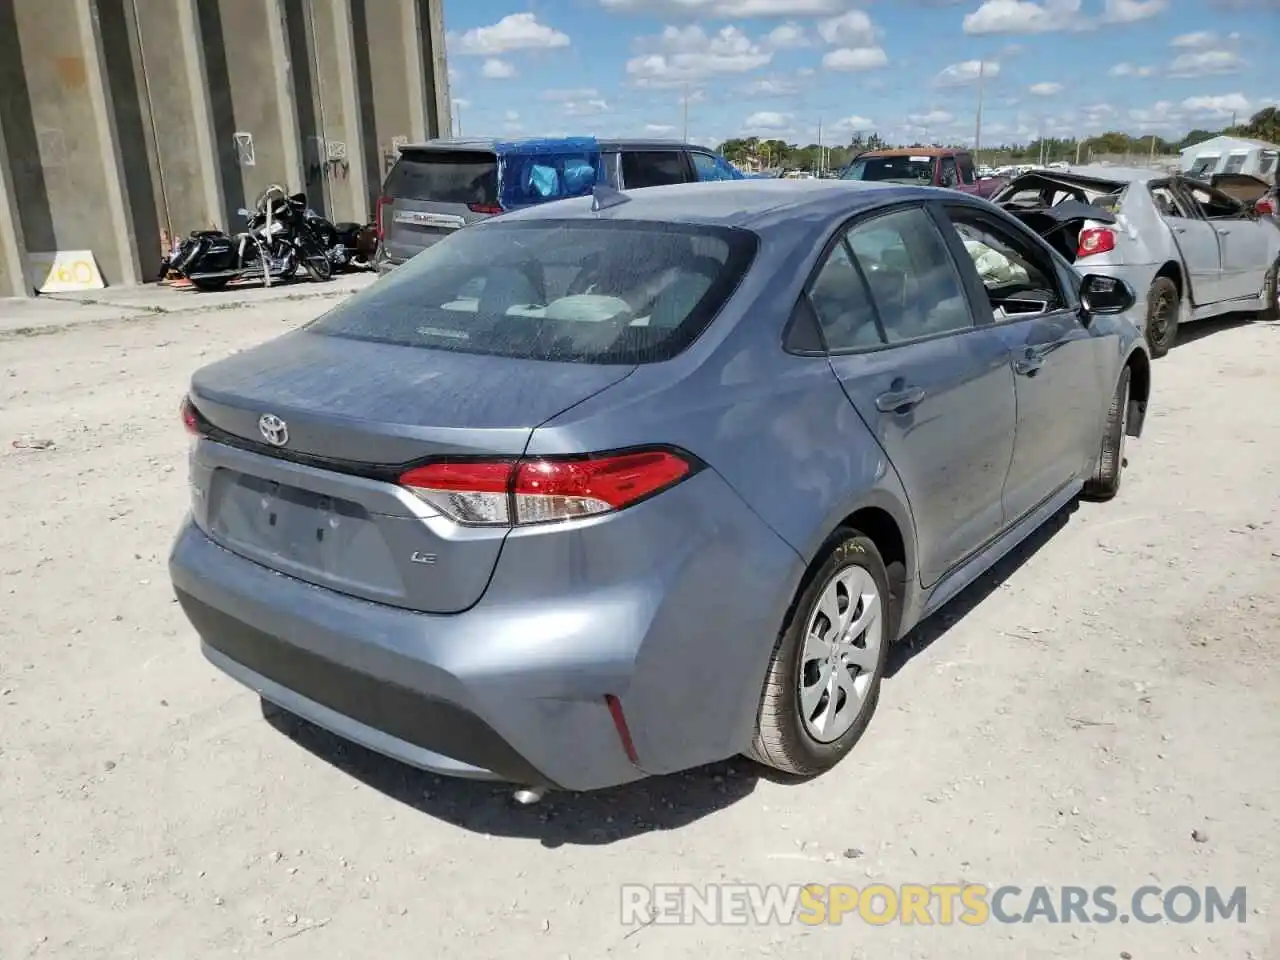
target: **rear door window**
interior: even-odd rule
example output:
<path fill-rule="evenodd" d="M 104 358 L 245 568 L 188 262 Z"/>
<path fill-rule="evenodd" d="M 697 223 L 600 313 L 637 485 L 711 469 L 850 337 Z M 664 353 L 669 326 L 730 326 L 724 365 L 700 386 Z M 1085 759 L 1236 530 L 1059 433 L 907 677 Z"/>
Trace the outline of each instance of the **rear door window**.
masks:
<path fill-rule="evenodd" d="M 948 157 L 941 160 L 940 184 L 946 187 L 955 187 L 959 182 L 956 162 L 953 158 Z"/>
<path fill-rule="evenodd" d="M 740 229 L 647 222 L 494 218 L 451 235 L 307 327 L 313 333 L 410 346 L 529 359 L 600 363 L 640 363 L 666 359 L 681 351 L 710 323 L 750 267 L 758 242 L 755 234 Z"/>
<path fill-rule="evenodd" d="M 442 150 L 403 152 L 390 172 L 383 187 L 383 194 L 390 198 L 464 204 L 495 204 L 498 200 L 498 167 L 496 154 L 483 152 Z"/>
<path fill-rule="evenodd" d="M 624 188 L 631 189 L 688 182 L 690 178 L 685 155 L 680 151 L 623 151 L 621 160 Z"/>
<path fill-rule="evenodd" d="M 957 163 L 961 182 L 967 185 L 973 185 L 976 181 L 975 172 L 972 160 L 968 154 L 962 154 L 957 157 Z"/>

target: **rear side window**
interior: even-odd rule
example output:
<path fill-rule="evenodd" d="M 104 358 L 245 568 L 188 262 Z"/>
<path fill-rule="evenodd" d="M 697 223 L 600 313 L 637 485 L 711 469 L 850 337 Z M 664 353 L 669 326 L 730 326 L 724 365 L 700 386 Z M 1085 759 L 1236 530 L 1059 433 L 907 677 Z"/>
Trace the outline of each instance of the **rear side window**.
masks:
<path fill-rule="evenodd" d="M 742 179 L 741 175 L 722 158 L 705 153 L 695 151 L 691 153 L 698 181 L 722 181 Z"/>
<path fill-rule="evenodd" d="M 758 244 L 755 234 L 740 229 L 618 220 L 509 220 L 497 218 L 462 230 L 424 251 L 391 274 L 308 326 L 311 333 L 411 346 L 539 360 L 632 364 L 667 359 L 685 348 L 712 321 L 751 265 Z"/>
<path fill-rule="evenodd" d="M 955 159 L 959 170 L 960 178 L 962 183 L 970 185 L 976 182 L 974 167 L 971 157 L 966 154 L 961 154 Z"/>
<path fill-rule="evenodd" d="M 689 179 L 684 157 L 680 151 L 623 151 L 622 156 L 622 171 L 624 187 L 628 189 L 683 183 Z"/>
<path fill-rule="evenodd" d="M 482 152 L 459 151 L 417 151 L 403 153 L 388 175 L 382 193 L 391 198 L 463 204 L 494 204 L 498 202 L 498 170 L 496 154 Z"/>

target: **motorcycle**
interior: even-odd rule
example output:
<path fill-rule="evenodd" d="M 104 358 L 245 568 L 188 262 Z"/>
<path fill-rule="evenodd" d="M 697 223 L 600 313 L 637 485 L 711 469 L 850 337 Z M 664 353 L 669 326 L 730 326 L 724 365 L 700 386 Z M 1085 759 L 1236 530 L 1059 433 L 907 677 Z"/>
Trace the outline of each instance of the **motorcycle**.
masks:
<path fill-rule="evenodd" d="M 367 270 L 372 269 L 378 244 L 376 224 L 360 224 L 353 222 L 334 223 L 307 210 L 307 221 L 325 249 L 329 251 L 329 255 L 335 269 Z"/>
<path fill-rule="evenodd" d="M 246 230 L 232 237 L 223 231 L 195 231 L 185 240 L 180 242 L 161 265 L 161 280 L 172 271 L 190 280 L 193 286 L 204 291 L 220 290 L 232 281 L 260 275 L 265 284 L 292 279 L 300 265 L 314 281 L 323 282 L 331 278 L 335 265 L 333 246 L 327 233 L 307 207 L 305 194 L 288 195 L 280 186 L 272 185 L 261 195 L 252 212 L 243 208 L 239 212 L 246 220 Z"/>

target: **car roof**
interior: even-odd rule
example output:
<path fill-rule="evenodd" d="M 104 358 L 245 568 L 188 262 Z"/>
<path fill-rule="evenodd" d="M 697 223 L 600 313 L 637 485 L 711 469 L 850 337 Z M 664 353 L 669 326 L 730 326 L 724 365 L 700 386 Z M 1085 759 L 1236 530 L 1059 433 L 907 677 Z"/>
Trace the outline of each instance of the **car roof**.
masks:
<path fill-rule="evenodd" d="M 553 202 L 504 214 L 499 220 L 553 220 L 599 218 L 739 227 L 765 232 L 781 223 L 824 222 L 831 217 L 842 217 L 877 206 L 910 199 L 935 199 L 941 191 L 936 188 L 836 180 L 755 179 L 735 181 L 697 182 L 642 188 L 623 193 L 628 201 L 593 212 L 593 197 L 582 197 Z M 954 191 L 945 191 L 947 198 L 956 199 Z"/>
<path fill-rule="evenodd" d="M 921 147 L 919 148 L 897 148 L 872 150 L 861 153 L 858 157 L 897 157 L 910 156 L 933 157 L 952 156 L 969 151 L 959 148 Z"/>
<path fill-rule="evenodd" d="M 689 149 L 711 151 L 705 147 L 694 143 L 672 139 L 648 138 L 609 139 L 572 137 L 556 138 L 515 138 L 474 137 L 470 138 L 442 138 L 407 144 L 401 147 L 401 151 L 428 151 L 432 150 L 473 152 L 497 150 L 499 144 L 518 146 L 523 143 L 552 143 L 560 139 L 568 146 L 579 145 L 583 139 L 594 139 L 600 149 L 608 151 L 625 150 L 656 150 Z"/>

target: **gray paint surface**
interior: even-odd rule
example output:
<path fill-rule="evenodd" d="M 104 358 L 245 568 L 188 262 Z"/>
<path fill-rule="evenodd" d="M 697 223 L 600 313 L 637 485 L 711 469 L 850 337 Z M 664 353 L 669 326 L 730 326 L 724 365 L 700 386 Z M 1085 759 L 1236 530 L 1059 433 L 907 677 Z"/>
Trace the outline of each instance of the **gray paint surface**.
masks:
<path fill-rule="evenodd" d="M 902 566 L 900 636 L 1008 551 L 1078 493 L 1098 461 L 1106 413 L 1126 362 L 1148 371 L 1140 335 L 1125 317 L 1081 314 L 1076 273 L 1035 235 L 985 202 L 950 191 L 821 181 L 746 181 L 637 189 L 627 203 L 593 212 L 589 198 L 527 208 L 467 229 L 503 231 L 512 223 L 577 219 L 696 223 L 743 228 L 760 239 L 755 261 L 712 323 L 670 360 L 635 364 L 559 363 L 374 343 L 302 330 L 203 368 L 191 380 L 192 403 L 231 443 L 200 439 L 192 458 L 193 508 L 170 556 L 171 577 L 209 652 L 262 634 L 290 655 L 262 666 L 211 656 L 232 675 L 329 728 L 404 760 L 449 774 L 471 761 L 440 743 L 406 743 L 324 705 L 343 681 L 384 683 L 475 717 L 552 784 L 583 790 L 726 758 L 749 745 L 767 664 L 805 571 L 821 561 L 823 542 L 851 518 L 875 517 Z M 950 232 L 945 258 L 961 279 L 971 323 L 939 335 L 855 353 L 787 353 L 784 332 L 828 243 L 849 224 L 889 208 L 919 208 Z M 561 523 L 478 527 L 455 523 L 395 482 L 401 464 L 438 456 L 535 457 L 623 450 L 657 443 L 689 452 L 706 468 L 626 510 Z M 955 205 L 996 218 L 1045 257 L 1062 301 L 1040 313 L 995 323 L 986 291 L 944 210 Z M 391 291 L 408 292 L 431 261 L 425 257 L 374 284 L 335 311 L 376 311 Z M 317 657 L 330 665 L 330 689 L 308 694 L 281 680 L 289 656 Z M 247 448 L 265 411 L 290 421 L 292 459 Z M 623 703 L 638 760 L 629 764 L 604 708 L 607 694 Z M 882 391 L 901 391 L 898 380 L 925 388 L 921 403 L 884 409 Z M 331 531 L 347 531 L 347 549 L 326 552 Z M 415 552 L 436 558 L 429 567 L 416 566 Z M 447 740 L 450 729 L 417 732 Z"/>

